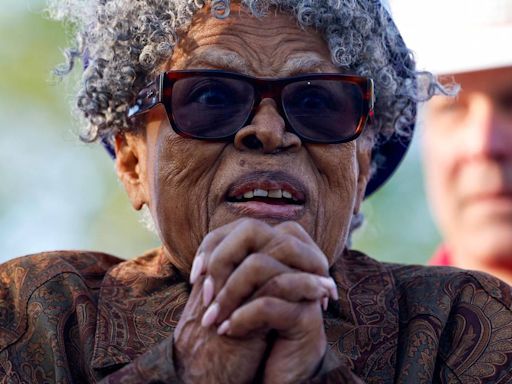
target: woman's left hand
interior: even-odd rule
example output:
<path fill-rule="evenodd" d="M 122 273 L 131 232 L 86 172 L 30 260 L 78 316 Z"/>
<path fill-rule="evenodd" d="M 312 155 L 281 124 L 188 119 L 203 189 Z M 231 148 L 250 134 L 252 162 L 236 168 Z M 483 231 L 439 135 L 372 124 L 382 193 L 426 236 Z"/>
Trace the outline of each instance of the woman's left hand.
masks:
<path fill-rule="evenodd" d="M 201 273 L 206 275 L 203 291 L 205 305 L 210 305 L 203 318 L 203 326 L 218 325 L 217 332 L 232 338 L 243 338 L 258 332 L 267 334 L 269 338 L 269 354 L 264 366 L 263 380 L 268 383 L 293 383 L 310 378 L 315 372 L 321 362 L 326 349 L 326 340 L 323 323 L 322 308 L 329 298 L 337 299 L 337 290 L 334 281 L 329 277 L 327 258 L 301 226 L 293 221 L 272 226 L 256 219 L 241 219 L 213 231 L 205 238 L 198 251 L 191 278 L 194 282 Z"/>

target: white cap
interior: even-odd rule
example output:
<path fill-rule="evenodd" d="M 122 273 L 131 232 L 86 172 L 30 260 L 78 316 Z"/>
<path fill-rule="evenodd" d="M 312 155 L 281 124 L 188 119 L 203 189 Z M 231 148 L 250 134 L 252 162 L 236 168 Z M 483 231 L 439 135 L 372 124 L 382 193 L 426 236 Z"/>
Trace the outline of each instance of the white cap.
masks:
<path fill-rule="evenodd" d="M 418 69 L 427 70 L 436 74 L 451 74 L 503 67 L 512 66 L 512 0 L 389 0 L 393 18 L 407 46 L 414 52 Z"/>

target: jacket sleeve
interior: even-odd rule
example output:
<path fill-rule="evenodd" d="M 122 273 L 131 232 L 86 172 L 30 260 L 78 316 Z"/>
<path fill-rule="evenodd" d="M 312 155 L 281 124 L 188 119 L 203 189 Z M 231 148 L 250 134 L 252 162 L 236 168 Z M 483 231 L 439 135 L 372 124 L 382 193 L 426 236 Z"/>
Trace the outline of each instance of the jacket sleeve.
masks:
<path fill-rule="evenodd" d="M 364 381 L 356 375 L 347 367 L 339 361 L 334 353 L 329 349 L 328 349 L 322 361 L 322 363 L 314 377 L 308 381 L 308 384 L 326 384 L 330 383 L 337 384 L 364 384 Z"/>
<path fill-rule="evenodd" d="M 146 383 L 150 384 L 165 383 L 173 384 L 182 382 L 178 378 L 174 365 L 173 358 L 173 341 L 171 336 L 150 349 L 130 363 L 126 365 L 122 368 L 103 378 L 99 383 L 102 384 L 141 384 Z"/>

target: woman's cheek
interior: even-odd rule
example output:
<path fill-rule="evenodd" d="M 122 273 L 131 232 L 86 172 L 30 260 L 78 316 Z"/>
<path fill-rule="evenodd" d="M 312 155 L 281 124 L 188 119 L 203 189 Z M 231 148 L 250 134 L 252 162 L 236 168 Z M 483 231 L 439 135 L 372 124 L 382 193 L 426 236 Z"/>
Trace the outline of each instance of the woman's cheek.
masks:
<path fill-rule="evenodd" d="M 155 205 L 153 214 L 157 219 L 161 239 L 169 252 L 177 258 L 185 261 L 184 269 L 188 269 L 197 248 L 207 232 L 208 212 L 206 204 L 210 186 L 215 175 L 215 162 L 219 155 L 219 151 L 199 141 L 187 139 L 178 136 L 166 141 L 168 146 L 162 146 L 159 150 L 159 159 L 154 176 L 154 188 L 153 192 Z"/>
<path fill-rule="evenodd" d="M 343 250 L 348 233 L 353 213 L 357 190 L 358 170 L 355 145 L 347 144 L 332 145 L 322 150 L 312 152 L 312 157 L 315 162 L 319 176 L 318 180 L 320 201 L 319 206 L 318 224 L 319 244 L 331 263 Z"/>

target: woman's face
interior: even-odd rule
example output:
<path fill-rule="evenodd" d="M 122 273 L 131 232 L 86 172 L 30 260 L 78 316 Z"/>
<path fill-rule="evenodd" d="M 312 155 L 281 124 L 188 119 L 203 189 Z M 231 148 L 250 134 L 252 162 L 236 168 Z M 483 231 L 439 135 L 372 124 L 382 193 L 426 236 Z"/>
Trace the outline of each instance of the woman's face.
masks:
<path fill-rule="evenodd" d="M 290 220 L 299 222 L 326 254 L 331 264 L 343 248 L 353 212 L 357 210 L 363 197 L 368 174 L 369 152 L 359 149 L 356 142 L 323 145 L 304 143 L 293 133 L 285 130 L 284 122 L 271 99 L 263 99 L 252 121 L 238 132 L 232 142 L 211 142 L 185 138 L 175 133 L 163 117 L 163 107 L 156 107 L 152 113 L 144 136 L 129 135 L 117 140 L 119 176 L 125 185 L 134 206 L 138 209 L 144 202 L 149 206 L 163 242 L 171 257 L 183 269 L 188 271 L 195 252 L 205 235 L 214 229 L 243 217 L 254 217 L 272 224 Z M 259 20 L 233 5 L 228 19 L 220 20 L 210 16 L 209 9 L 200 11 L 187 34 L 182 37 L 166 69 L 220 69 L 262 77 L 281 77 L 314 72 L 338 72 L 331 62 L 328 48 L 320 36 L 311 30 L 301 29 L 292 17 L 279 13 L 272 13 Z M 270 191 L 271 196 L 290 193 L 298 200 L 292 203 L 287 199 L 270 197 L 236 200 L 236 196 L 250 192 L 258 194 L 257 190 Z"/>

